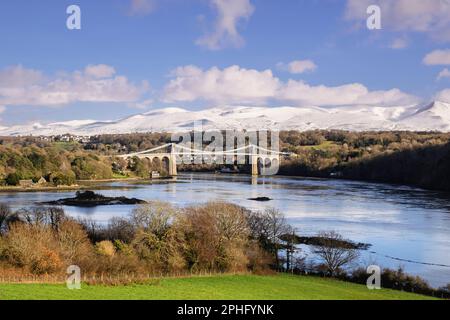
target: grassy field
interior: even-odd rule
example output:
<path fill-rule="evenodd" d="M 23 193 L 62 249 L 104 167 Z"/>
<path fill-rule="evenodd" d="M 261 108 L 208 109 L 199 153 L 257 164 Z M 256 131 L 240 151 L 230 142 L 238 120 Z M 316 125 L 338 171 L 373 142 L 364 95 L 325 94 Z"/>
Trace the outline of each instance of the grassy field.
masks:
<path fill-rule="evenodd" d="M 240 276 L 222 276 L 163 279 L 147 285 L 118 286 L 114 287 L 83 285 L 81 290 L 68 290 L 65 285 L 35 284 L 0 284 L 0 300 L 12 299 L 37 300 L 51 300 L 55 299 L 66 300 L 193 300 L 199 299 L 212 300 L 228 299 L 245 300 L 279 300 L 283 299 L 290 300 L 313 300 L 326 299 L 330 300 L 387 299 L 403 300 L 430 299 L 429 297 L 390 290 L 368 290 L 365 286 L 333 280 L 302 276 L 277 275 L 271 276 L 238 275 Z"/>
<path fill-rule="evenodd" d="M 302 146 L 299 148 L 306 150 L 326 150 L 332 147 L 336 146 L 336 143 L 332 141 L 325 141 L 319 145 L 307 146 Z"/>

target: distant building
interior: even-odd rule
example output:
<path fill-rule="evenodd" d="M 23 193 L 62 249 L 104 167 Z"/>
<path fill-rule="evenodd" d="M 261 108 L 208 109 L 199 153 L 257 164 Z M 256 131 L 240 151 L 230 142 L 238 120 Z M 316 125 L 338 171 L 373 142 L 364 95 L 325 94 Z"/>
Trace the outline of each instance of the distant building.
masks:
<path fill-rule="evenodd" d="M 43 177 L 42 177 L 38 180 L 37 184 L 39 185 L 43 185 L 47 184 L 47 180 Z"/>
<path fill-rule="evenodd" d="M 34 183 L 33 182 L 32 180 L 20 180 L 19 183 L 20 186 L 26 188 L 32 187 Z"/>
<path fill-rule="evenodd" d="M 51 138 L 53 141 L 62 142 L 70 142 L 89 143 L 91 139 L 91 137 L 89 136 L 84 136 L 68 134 L 62 134 L 64 135 L 59 135 L 51 136 Z"/>
<path fill-rule="evenodd" d="M 334 172 L 330 173 L 330 177 L 335 178 L 343 177 L 343 172 L 339 172 L 341 171 L 337 172 Z"/>
<path fill-rule="evenodd" d="M 151 179 L 156 179 L 160 178 L 160 173 L 157 171 L 152 171 L 150 177 L 151 175 Z"/>

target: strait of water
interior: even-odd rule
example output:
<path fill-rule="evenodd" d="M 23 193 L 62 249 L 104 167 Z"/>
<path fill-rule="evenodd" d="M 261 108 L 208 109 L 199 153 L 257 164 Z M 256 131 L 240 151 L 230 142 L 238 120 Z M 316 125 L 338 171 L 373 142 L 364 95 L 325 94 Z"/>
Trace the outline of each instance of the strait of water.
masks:
<path fill-rule="evenodd" d="M 289 223 L 295 227 L 300 235 L 309 236 L 321 231 L 335 230 L 350 240 L 372 244 L 372 248 L 362 253 L 360 264 L 377 264 L 383 267 L 395 268 L 402 266 L 406 272 L 423 277 L 435 288 L 450 283 L 450 195 L 403 186 L 349 181 L 286 177 L 264 177 L 254 178 L 242 175 L 202 174 L 181 174 L 173 183 L 137 184 L 130 182 L 118 182 L 103 184 L 105 189 L 97 192 L 109 196 L 121 196 L 139 198 L 145 200 L 157 200 L 170 202 L 177 206 L 183 206 L 211 201 L 228 201 L 255 210 L 263 210 L 270 207 L 278 209 L 286 215 Z M 40 202 L 75 196 L 73 192 L 46 192 L 16 193 L 0 193 L 0 202 L 7 203 L 14 208 L 28 208 Z M 101 206 L 93 208 L 64 207 L 65 211 L 71 216 L 89 218 L 101 222 L 105 222 L 112 217 L 129 215 L 134 206 Z M 268 202 L 256 202 L 247 199 L 264 195 L 274 200 Z"/>

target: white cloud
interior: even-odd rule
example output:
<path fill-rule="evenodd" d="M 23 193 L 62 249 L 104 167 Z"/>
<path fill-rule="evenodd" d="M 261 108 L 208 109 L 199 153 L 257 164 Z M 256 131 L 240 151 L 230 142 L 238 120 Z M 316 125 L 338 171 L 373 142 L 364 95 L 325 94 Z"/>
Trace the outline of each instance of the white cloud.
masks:
<path fill-rule="evenodd" d="M 243 20 L 245 21 L 251 17 L 254 11 L 254 7 L 249 0 L 210 0 L 211 4 L 217 12 L 218 17 L 215 23 L 214 30 L 196 41 L 197 44 L 206 47 L 211 50 L 217 50 L 229 46 L 239 47 L 243 45 L 244 41 L 238 30 L 238 24 Z"/>
<path fill-rule="evenodd" d="M 164 96 L 164 100 L 168 102 L 204 100 L 222 103 L 244 103 L 263 102 L 275 95 L 279 85 L 279 80 L 274 77 L 271 70 L 260 71 L 240 68 L 239 66 L 232 66 L 222 70 L 216 67 L 210 69 L 205 71 L 195 66 L 178 67 L 172 74 L 175 78 L 171 80 L 165 89 Z"/>
<path fill-rule="evenodd" d="M 437 77 L 437 81 L 438 81 L 444 78 L 450 78 L 450 70 L 447 68 L 444 69 L 439 73 Z"/>
<path fill-rule="evenodd" d="M 279 63 L 278 65 L 279 69 L 287 71 L 293 74 L 300 74 L 313 71 L 317 69 L 317 65 L 311 60 L 295 60 L 286 65 L 283 63 Z"/>
<path fill-rule="evenodd" d="M 450 65 L 450 49 L 445 49 L 447 50 L 436 50 L 426 55 L 423 61 L 424 64 L 429 65 Z"/>
<path fill-rule="evenodd" d="M 323 85 L 312 86 L 302 81 L 289 80 L 285 86 L 283 86 L 278 95 L 278 99 L 290 101 L 299 105 L 332 106 L 355 105 L 357 104 L 387 106 L 408 104 L 417 102 L 417 98 L 413 96 L 404 93 L 397 89 L 393 89 L 386 91 L 374 91 L 370 92 L 364 85 L 357 83 L 347 84 L 340 86 L 331 87 Z"/>
<path fill-rule="evenodd" d="M 114 68 L 110 66 L 102 64 L 98 64 L 100 65 L 90 65 L 85 68 L 85 74 L 88 76 L 99 79 L 112 77 L 116 72 Z"/>
<path fill-rule="evenodd" d="M 445 102 L 450 103 L 450 89 L 444 89 L 436 94 L 436 100 L 442 101 Z"/>
<path fill-rule="evenodd" d="M 21 66 L 13 66 L 0 71 L 0 105 L 8 106 L 17 105 L 44 106 L 59 106 L 77 102 L 134 102 L 138 100 L 142 94 L 147 90 L 148 84 L 144 83 L 137 85 L 130 83 L 126 77 L 114 75 L 114 68 L 104 65 L 99 65 L 95 66 L 91 65 L 82 71 L 76 71 L 72 73 L 61 73 L 53 77 L 44 77 L 40 71 L 25 68 Z"/>
<path fill-rule="evenodd" d="M 131 15 L 146 15 L 150 13 L 154 10 L 155 4 L 154 5 L 154 0 L 131 0 L 129 11 L 130 16 Z"/>
<path fill-rule="evenodd" d="M 31 69 L 27 69 L 20 65 L 15 66 L 11 66 L 4 69 L 0 71 L 0 88 L 7 87 L 14 87 L 29 86 L 36 85 L 40 83 L 44 80 L 44 76 L 40 71 Z"/>
<path fill-rule="evenodd" d="M 359 97 L 367 93 L 367 89 L 363 86 L 359 84 L 351 84 L 335 87 L 328 87 L 323 85 L 315 86 L 311 86 L 302 81 L 289 80 L 279 93 L 279 97 L 283 100 L 295 102 L 301 105 L 341 105 L 354 103 L 357 99 Z"/>
<path fill-rule="evenodd" d="M 347 0 L 345 18 L 351 21 L 356 21 L 362 26 L 364 26 L 368 17 L 366 12 L 368 5 L 379 5 L 381 9 L 381 16 L 383 29 L 399 32 L 414 32 L 423 33 L 436 40 L 443 41 L 450 41 L 450 2 L 446 0 L 351 0 Z"/>
<path fill-rule="evenodd" d="M 389 47 L 392 49 L 397 49 L 395 50 L 402 49 L 403 49 L 407 47 L 408 45 L 408 40 L 404 38 L 398 38 L 393 40 Z"/>
<path fill-rule="evenodd" d="M 271 70 L 263 71 L 244 69 L 236 65 L 222 70 L 216 67 L 207 70 L 203 70 L 195 66 L 185 66 L 177 69 L 172 74 L 173 78 L 166 87 L 163 98 L 166 102 L 189 102 L 201 100 L 217 103 L 232 104 L 247 103 L 258 104 L 270 101 L 287 102 L 297 106 L 303 106 L 312 105 L 316 106 L 365 104 L 370 105 L 382 105 L 386 106 L 415 103 L 418 99 L 397 89 L 393 89 L 386 91 L 369 91 L 364 85 L 356 83 L 333 87 L 329 87 L 324 85 L 312 86 L 302 81 L 289 80 L 285 83 L 274 76 Z"/>

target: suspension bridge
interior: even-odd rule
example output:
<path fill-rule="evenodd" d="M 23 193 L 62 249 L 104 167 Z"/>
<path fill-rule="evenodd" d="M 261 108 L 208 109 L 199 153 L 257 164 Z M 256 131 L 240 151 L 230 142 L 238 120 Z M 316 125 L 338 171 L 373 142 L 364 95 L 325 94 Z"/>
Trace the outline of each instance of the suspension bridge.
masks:
<path fill-rule="evenodd" d="M 278 170 L 279 165 L 282 158 L 291 156 L 292 154 L 269 149 L 256 145 L 250 144 L 230 150 L 208 150 L 207 148 L 203 150 L 194 148 L 191 146 L 173 143 L 169 143 L 164 145 L 147 150 L 118 156 L 118 157 L 129 160 L 135 158 L 146 159 L 153 163 L 162 163 L 170 176 L 177 176 L 177 165 L 182 164 L 229 164 L 238 166 L 241 165 L 251 165 L 251 171 L 252 175 L 276 174 L 272 170 Z"/>

